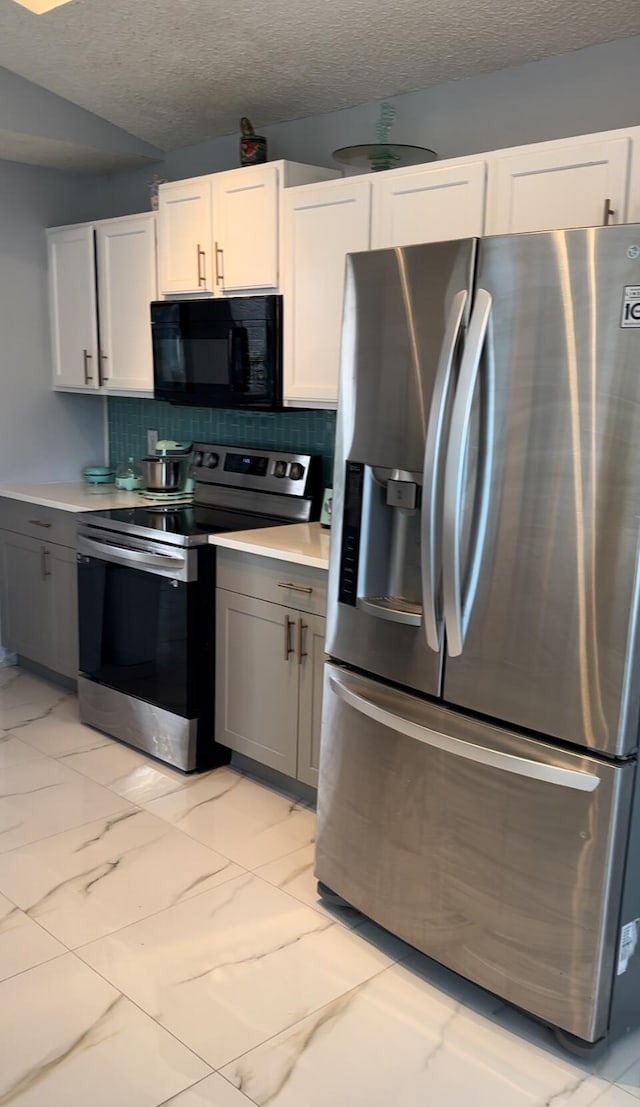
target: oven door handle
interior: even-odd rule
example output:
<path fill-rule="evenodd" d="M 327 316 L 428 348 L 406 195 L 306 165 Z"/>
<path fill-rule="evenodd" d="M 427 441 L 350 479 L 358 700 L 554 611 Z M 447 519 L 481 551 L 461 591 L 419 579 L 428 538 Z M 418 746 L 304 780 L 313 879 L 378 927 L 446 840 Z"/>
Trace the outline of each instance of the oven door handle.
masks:
<path fill-rule="evenodd" d="M 180 554 L 160 554 L 134 549 L 118 544 L 99 540 L 79 535 L 77 539 L 77 547 L 78 553 L 96 557 L 101 560 L 120 565 L 134 565 L 139 568 L 151 571 L 158 570 L 163 570 L 170 575 L 176 575 L 185 569 L 186 562 L 184 556 Z"/>

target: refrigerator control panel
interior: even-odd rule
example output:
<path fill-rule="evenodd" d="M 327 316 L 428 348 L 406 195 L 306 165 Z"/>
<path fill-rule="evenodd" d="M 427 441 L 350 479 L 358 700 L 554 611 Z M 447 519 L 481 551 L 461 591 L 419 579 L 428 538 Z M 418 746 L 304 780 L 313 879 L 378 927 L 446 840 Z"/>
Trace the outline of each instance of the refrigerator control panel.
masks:
<path fill-rule="evenodd" d="M 360 463 L 346 462 L 344 509 L 340 566 L 339 601 L 352 606 L 356 606 L 357 590 L 364 475 L 364 466 Z"/>

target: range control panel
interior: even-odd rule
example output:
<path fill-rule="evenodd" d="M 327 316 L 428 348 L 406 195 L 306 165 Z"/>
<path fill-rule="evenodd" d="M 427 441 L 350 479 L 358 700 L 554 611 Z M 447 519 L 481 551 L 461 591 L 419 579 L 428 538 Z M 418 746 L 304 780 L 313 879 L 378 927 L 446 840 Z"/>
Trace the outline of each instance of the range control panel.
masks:
<path fill-rule="evenodd" d="M 315 455 L 292 453 L 279 450 L 267 451 L 206 443 L 194 443 L 190 473 L 196 482 L 274 493 L 281 495 L 307 497 L 319 494 L 321 475 L 321 459 Z"/>

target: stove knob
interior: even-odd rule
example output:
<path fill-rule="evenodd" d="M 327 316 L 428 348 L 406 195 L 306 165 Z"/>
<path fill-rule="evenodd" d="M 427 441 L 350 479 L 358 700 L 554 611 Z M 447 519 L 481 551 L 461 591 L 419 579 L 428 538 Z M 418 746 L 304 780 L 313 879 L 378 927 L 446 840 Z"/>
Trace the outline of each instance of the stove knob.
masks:
<path fill-rule="evenodd" d="M 195 451 L 193 458 L 193 466 L 201 466 L 203 463 L 203 455 L 202 451 Z"/>
<path fill-rule="evenodd" d="M 303 465 L 299 463 L 292 463 L 290 471 L 290 478 L 297 481 L 303 478 L 305 471 L 305 469 Z"/>
<path fill-rule="evenodd" d="M 204 459 L 204 464 L 208 469 L 214 469 L 218 466 L 219 458 L 217 454 L 209 452 L 205 454 Z"/>
<path fill-rule="evenodd" d="M 285 477 L 287 468 L 287 463 L 283 460 L 276 460 L 274 467 L 274 476 L 280 478 Z"/>

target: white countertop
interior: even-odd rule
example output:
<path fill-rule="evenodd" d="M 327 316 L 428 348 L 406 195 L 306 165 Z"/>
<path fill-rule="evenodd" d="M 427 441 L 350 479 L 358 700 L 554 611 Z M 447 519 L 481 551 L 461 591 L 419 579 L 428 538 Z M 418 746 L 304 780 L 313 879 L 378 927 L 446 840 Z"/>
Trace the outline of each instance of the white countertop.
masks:
<path fill-rule="evenodd" d="M 300 523 L 275 527 L 211 535 L 209 541 L 215 545 L 327 570 L 329 554 L 329 531 L 321 527 L 319 523 Z M 139 492 L 116 491 L 113 485 L 90 486 L 84 481 L 23 484 L 0 484 L 0 496 L 54 509 L 79 512 L 149 505 L 158 502 L 141 496 Z"/>
<path fill-rule="evenodd" d="M 142 496 L 138 491 L 129 492 L 116 490 L 114 485 L 90 485 L 83 481 L 0 485 L 0 496 L 55 509 L 76 512 L 122 508 L 149 505 L 163 500 L 155 501 Z"/>
<path fill-rule="evenodd" d="M 293 524 L 260 529 L 211 535 L 208 542 L 218 546 L 327 570 L 329 557 L 329 531 L 321 527 L 318 522 Z"/>

